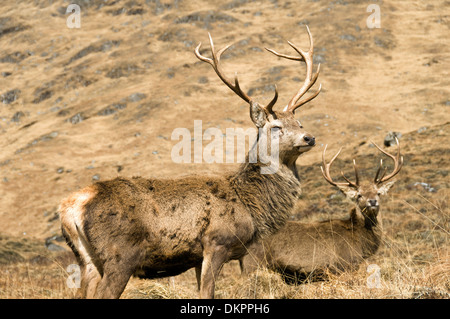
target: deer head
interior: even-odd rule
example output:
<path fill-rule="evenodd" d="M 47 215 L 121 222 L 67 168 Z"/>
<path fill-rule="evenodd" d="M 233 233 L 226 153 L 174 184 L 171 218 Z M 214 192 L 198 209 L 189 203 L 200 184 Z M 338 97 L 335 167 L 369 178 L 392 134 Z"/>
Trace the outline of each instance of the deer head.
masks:
<path fill-rule="evenodd" d="M 380 160 L 380 164 L 373 182 L 369 183 L 360 183 L 357 166 L 355 160 L 353 160 L 355 175 L 355 183 L 345 177 L 341 170 L 341 174 L 346 181 L 345 183 L 338 183 L 333 181 L 330 175 L 330 169 L 331 165 L 341 152 L 342 148 L 337 153 L 328 164 L 325 161 L 325 154 L 327 146 L 325 146 L 322 159 L 323 163 L 321 167 L 322 173 L 326 181 L 337 187 L 350 199 L 356 203 L 357 207 L 367 221 L 368 219 L 375 223 L 379 210 L 380 196 L 387 194 L 388 190 L 392 187 L 395 181 L 388 181 L 391 179 L 397 174 L 398 174 L 403 164 L 403 158 L 400 154 L 400 147 L 397 137 L 396 140 L 398 146 L 397 155 L 393 156 L 382 149 L 376 144 L 372 142 L 381 152 L 391 158 L 394 162 L 394 169 L 390 174 L 386 175 L 386 168 L 383 169 L 383 159 Z"/>
<path fill-rule="evenodd" d="M 300 100 L 303 95 L 313 86 L 318 77 L 320 69 L 320 64 L 315 75 L 312 71 L 313 63 L 313 40 L 308 27 L 307 27 L 310 43 L 310 49 L 306 52 L 300 49 L 288 41 L 289 45 L 301 56 L 291 56 L 278 53 L 270 49 L 265 48 L 276 56 L 297 61 L 302 61 L 306 63 L 306 78 L 302 86 L 282 111 L 275 111 L 273 108 L 278 98 L 278 93 L 276 87 L 273 99 L 266 105 L 261 105 L 245 93 L 241 88 L 236 73 L 233 81 L 226 77 L 223 72 L 220 65 L 220 57 L 230 45 L 216 51 L 210 34 L 209 35 L 212 58 L 206 58 L 200 54 L 201 42 L 195 50 L 197 58 L 211 65 L 219 77 L 229 88 L 250 105 L 250 116 L 252 121 L 259 130 L 258 139 L 259 147 L 264 142 L 271 150 L 270 140 L 277 137 L 278 143 L 278 150 L 279 158 L 282 163 L 291 167 L 298 178 L 295 167 L 295 162 L 299 155 L 311 149 L 315 144 L 315 138 L 305 130 L 299 121 L 294 117 L 294 113 L 299 107 L 315 98 L 320 92 L 321 87 L 313 94 L 307 98 Z"/>

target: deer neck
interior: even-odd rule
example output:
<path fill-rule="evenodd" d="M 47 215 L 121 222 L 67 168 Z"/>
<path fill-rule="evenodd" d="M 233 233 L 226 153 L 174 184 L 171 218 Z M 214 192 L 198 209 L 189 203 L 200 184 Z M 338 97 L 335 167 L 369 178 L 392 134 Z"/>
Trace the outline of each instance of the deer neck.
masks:
<path fill-rule="evenodd" d="M 381 243 L 382 230 L 378 222 L 377 217 L 372 220 L 367 218 L 361 217 L 363 216 L 359 208 L 353 208 L 350 214 L 350 219 L 352 222 L 354 229 L 360 228 L 360 238 L 359 242 L 361 246 L 361 249 L 363 258 L 367 258 L 375 254 L 379 247 Z"/>
<path fill-rule="evenodd" d="M 295 158 L 290 158 L 289 160 L 284 163 L 289 170 L 291 170 L 291 171 L 297 179 L 298 180 L 300 180 L 299 175 L 296 164 L 296 161 L 298 157 L 293 157 Z"/>
<path fill-rule="evenodd" d="M 294 207 L 300 193 L 300 183 L 293 171 L 284 164 L 280 163 L 278 170 L 271 174 L 262 174 L 261 171 L 263 164 L 259 163 L 249 163 L 247 160 L 239 169 L 237 173 L 232 176 L 230 180 L 232 186 L 238 195 L 241 201 L 248 210 L 252 216 L 255 224 L 256 237 L 264 237 L 275 232 L 284 225 Z"/>

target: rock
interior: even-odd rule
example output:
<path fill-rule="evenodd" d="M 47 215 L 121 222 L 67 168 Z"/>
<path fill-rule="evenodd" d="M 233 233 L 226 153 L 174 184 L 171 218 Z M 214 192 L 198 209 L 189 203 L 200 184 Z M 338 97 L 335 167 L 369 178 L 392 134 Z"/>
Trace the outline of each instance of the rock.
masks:
<path fill-rule="evenodd" d="M 179 24 L 186 23 L 198 26 L 204 29 L 213 29 L 212 24 L 216 22 L 232 23 L 238 21 L 238 20 L 231 16 L 219 11 L 209 10 L 207 11 L 195 12 L 186 16 L 181 17 L 174 20 L 175 24 Z"/>
<path fill-rule="evenodd" d="M 25 54 L 18 51 L 15 52 L 10 54 L 8 54 L 0 58 L 0 63 L 18 63 L 28 57 L 28 54 Z"/>
<path fill-rule="evenodd" d="M 388 133 L 384 140 L 384 144 L 386 147 L 395 146 L 396 144 L 395 137 L 397 137 L 397 139 L 400 139 L 402 135 L 400 132 L 388 132 Z"/>
<path fill-rule="evenodd" d="M 33 101 L 34 104 L 37 104 L 44 100 L 48 99 L 53 95 L 52 91 L 48 90 L 45 90 L 47 91 L 43 91 L 37 98 L 36 97 Z"/>
<path fill-rule="evenodd" d="M 26 115 L 21 111 L 19 111 L 15 113 L 11 119 L 12 122 L 20 122 L 20 119 Z"/>
<path fill-rule="evenodd" d="M 130 102 L 137 102 L 145 98 L 146 98 L 146 94 L 141 93 L 137 92 L 135 93 L 134 93 L 127 97 L 127 100 Z"/>
<path fill-rule="evenodd" d="M 414 186 L 419 186 L 424 187 L 422 188 L 429 192 L 436 193 L 434 192 L 438 191 L 429 184 L 422 182 L 417 182 L 412 185 Z"/>
<path fill-rule="evenodd" d="M 105 76 L 109 78 L 114 79 L 122 77 L 127 77 L 132 74 L 135 73 L 141 69 L 137 66 L 133 64 L 123 64 L 125 65 L 120 65 L 109 70 Z"/>
<path fill-rule="evenodd" d="M 375 36 L 374 39 L 374 41 L 375 45 L 384 49 L 388 49 L 390 50 L 394 48 L 395 46 L 394 42 L 390 39 L 386 37 L 379 37 Z"/>
<path fill-rule="evenodd" d="M 209 82 L 209 79 L 205 76 L 200 76 L 198 79 L 198 83 L 203 84 L 205 84 Z"/>
<path fill-rule="evenodd" d="M 340 38 L 341 39 L 351 41 L 353 42 L 356 41 L 356 37 L 352 36 L 354 35 L 348 34 L 343 34 L 345 35 L 341 35 Z"/>
<path fill-rule="evenodd" d="M 49 243 L 53 242 L 51 241 L 64 242 L 65 240 L 65 238 L 61 235 L 52 235 L 54 236 L 47 237 L 45 240 L 46 244 Z"/>
<path fill-rule="evenodd" d="M 253 87 L 249 89 L 247 93 L 249 96 L 253 96 L 257 94 L 264 94 L 270 92 L 274 92 L 275 90 L 275 85 L 271 84 L 266 84 L 268 85 L 265 85 L 257 87 Z"/>
<path fill-rule="evenodd" d="M 53 96 L 53 92 L 50 90 L 56 83 L 55 81 L 52 81 L 45 83 L 40 87 L 36 88 L 33 94 L 36 98 L 33 101 L 34 104 L 37 104 L 44 100 L 48 99 Z"/>
<path fill-rule="evenodd" d="M 53 251 L 64 251 L 66 250 L 62 247 L 58 245 L 51 243 L 50 244 L 46 246 L 48 250 Z"/>
<path fill-rule="evenodd" d="M 101 116 L 105 116 L 113 114 L 117 112 L 117 110 L 123 109 L 127 107 L 127 104 L 125 103 L 115 103 L 111 105 L 98 112 L 97 115 Z"/>
<path fill-rule="evenodd" d="M 86 117 L 81 113 L 78 113 L 66 120 L 66 121 L 71 123 L 73 124 L 77 124 L 81 122 L 86 119 L 88 118 Z"/>
<path fill-rule="evenodd" d="M 426 131 L 428 128 L 426 127 L 422 127 L 417 130 L 418 133 L 422 133 Z"/>
<path fill-rule="evenodd" d="M 19 98 L 19 94 L 22 92 L 18 89 L 14 89 L 5 93 L 0 96 L 0 100 L 1 100 L 3 104 L 9 104 L 15 101 Z"/>
<path fill-rule="evenodd" d="M 59 242 L 64 242 L 65 240 L 63 236 L 59 235 L 55 235 L 45 239 L 45 245 L 48 250 L 53 251 L 65 251 L 66 249 L 61 246 L 57 245 L 58 244 L 53 243 L 54 241 Z"/>
<path fill-rule="evenodd" d="M 81 50 L 76 54 L 68 61 L 66 65 L 67 65 L 75 61 L 88 55 L 89 54 L 96 52 L 106 52 L 110 50 L 114 47 L 116 47 L 120 45 L 120 41 L 111 40 L 107 40 L 97 45 L 90 45 L 87 47 Z"/>

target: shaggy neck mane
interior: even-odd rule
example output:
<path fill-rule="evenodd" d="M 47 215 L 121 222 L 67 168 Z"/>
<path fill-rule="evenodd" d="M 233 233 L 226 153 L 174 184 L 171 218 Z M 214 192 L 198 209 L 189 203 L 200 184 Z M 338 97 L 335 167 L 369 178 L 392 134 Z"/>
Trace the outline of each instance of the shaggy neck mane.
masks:
<path fill-rule="evenodd" d="M 363 258 L 366 258 L 375 254 L 379 247 L 380 247 L 382 234 L 382 230 L 376 217 L 374 220 L 368 220 L 365 218 L 361 217 L 362 213 L 359 209 L 353 208 L 351 212 L 351 221 L 354 226 L 358 225 L 363 230 L 361 233 L 361 242 L 360 240 L 362 250 Z"/>
<path fill-rule="evenodd" d="M 279 228 L 283 226 L 290 215 L 301 191 L 299 181 L 292 171 L 286 165 L 280 164 L 278 170 L 273 174 L 261 174 L 261 169 L 264 164 L 258 163 L 249 163 L 246 161 L 234 175 L 230 179 L 231 185 L 235 190 L 240 199 L 250 212 L 255 222 L 256 232 L 256 237 L 260 238 L 276 232 Z"/>

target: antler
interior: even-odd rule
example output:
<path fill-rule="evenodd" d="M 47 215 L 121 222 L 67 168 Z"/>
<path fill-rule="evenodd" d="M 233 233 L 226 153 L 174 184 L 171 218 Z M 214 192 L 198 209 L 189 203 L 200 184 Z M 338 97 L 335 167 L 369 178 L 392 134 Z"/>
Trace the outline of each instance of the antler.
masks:
<path fill-rule="evenodd" d="M 377 144 L 372 141 L 370 142 L 372 143 L 384 154 L 391 158 L 394 162 L 394 169 L 392 173 L 386 176 L 384 176 L 386 172 L 386 167 L 380 177 L 379 176 L 379 175 L 382 168 L 383 162 L 382 158 L 380 161 L 380 165 L 377 171 L 374 181 L 375 184 L 381 184 L 387 181 L 393 177 L 397 174 L 398 174 L 403 164 L 403 156 L 400 156 L 400 146 L 397 137 L 395 137 L 395 140 L 398 146 L 397 155 L 395 156 L 392 155 L 380 148 Z"/>
<path fill-rule="evenodd" d="M 252 98 L 247 95 L 240 87 L 237 75 L 235 72 L 234 84 L 226 77 L 221 69 L 220 64 L 220 56 L 232 45 L 228 45 L 215 53 L 213 41 L 210 33 L 208 33 L 211 48 L 212 58 L 207 58 L 201 55 L 199 51 L 201 46 L 201 42 L 195 49 L 195 54 L 199 60 L 209 63 L 212 66 L 216 73 L 223 82 L 234 92 L 245 101 L 250 104 Z M 277 100 L 278 96 L 277 89 L 275 85 L 275 93 L 274 97 L 269 104 L 264 107 L 267 112 L 273 113 L 272 109 Z"/>
<path fill-rule="evenodd" d="M 310 49 L 306 52 L 302 50 L 289 41 L 288 40 L 288 44 L 301 56 L 292 56 L 278 53 L 271 49 L 265 48 L 270 52 L 274 54 L 279 57 L 297 61 L 304 61 L 306 64 L 306 78 L 302 86 L 299 90 L 293 97 L 283 111 L 288 111 L 293 112 L 299 107 L 315 98 L 319 94 L 321 90 L 321 84 L 316 92 L 309 97 L 303 100 L 299 101 L 302 96 L 314 85 L 318 77 L 320 70 L 320 63 L 317 68 L 317 72 L 313 75 L 312 71 L 313 63 L 313 39 L 308 26 L 306 26 L 309 37 L 310 45 Z"/>
<path fill-rule="evenodd" d="M 354 159 L 353 159 L 356 181 L 355 183 L 352 182 L 344 176 L 343 172 L 341 170 L 341 173 L 343 177 L 347 182 L 348 183 L 337 183 L 332 180 L 330 173 L 330 168 L 335 159 L 337 158 L 340 153 L 342 149 L 342 147 L 338 152 L 331 160 L 328 164 L 326 163 L 325 159 L 325 155 L 327 147 L 327 145 L 326 145 L 323 152 L 322 157 L 323 166 L 321 166 L 321 170 L 324 177 L 326 181 L 335 186 L 347 186 L 352 187 L 358 189 L 359 187 L 359 178 L 356 163 Z"/>

